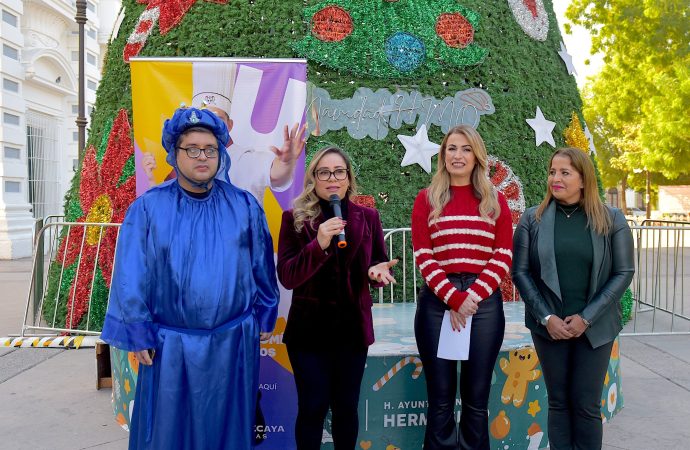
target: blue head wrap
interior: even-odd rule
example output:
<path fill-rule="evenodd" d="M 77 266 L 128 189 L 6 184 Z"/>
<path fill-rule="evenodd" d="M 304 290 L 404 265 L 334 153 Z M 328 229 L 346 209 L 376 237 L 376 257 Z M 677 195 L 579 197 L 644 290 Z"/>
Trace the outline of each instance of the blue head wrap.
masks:
<path fill-rule="evenodd" d="M 230 167 L 230 158 L 226 148 L 229 141 L 229 133 L 226 124 L 215 114 L 209 110 L 190 107 L 181 107 L 176 110 L 171 118 L 166 120 L 163 127 L 161 141 L 163 146 L 167 153 L 166 162 L 174 168 L 176 172 L 180 175 L 177 165 L 176 156 L 176 147 L 180 137 L 186 130 L 195 127 L 201 127 L 207 129 L 214 134 L 218 142 L 219 154 L 219 163 L 215 178 L 228 182 L 228 171 Z"/>

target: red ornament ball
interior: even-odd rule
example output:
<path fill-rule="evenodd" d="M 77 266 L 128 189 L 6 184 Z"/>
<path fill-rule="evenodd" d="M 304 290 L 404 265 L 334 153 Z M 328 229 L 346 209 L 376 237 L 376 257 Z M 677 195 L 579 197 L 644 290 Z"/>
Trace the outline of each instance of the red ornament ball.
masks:
<path fill-rule="evenodd" d="M 338 6 L 330 5 L 320 10 L 313 15 L 312 20 L 312 32 L 315 37 L 324 42 L 337 42 L 341 41 L 351 34 L 354 27 L 352 19 L 349 13 L 344 9 Z"/>
<path fill-rule="evenodd" d="M 353 203 L 358 205 L 376 209 L 376 206 L 374 197 L 370 195 L 354 195 L 349 198 Z"/>
<path fill-rule="evenodd" d="M 437 34 L 449 47 L 458 48 L 465 48 L 473 42 L 474 29 L 468 20 L 461 14 L 457 13 L 442 13 L 437 20 L 435 29 Z"/>

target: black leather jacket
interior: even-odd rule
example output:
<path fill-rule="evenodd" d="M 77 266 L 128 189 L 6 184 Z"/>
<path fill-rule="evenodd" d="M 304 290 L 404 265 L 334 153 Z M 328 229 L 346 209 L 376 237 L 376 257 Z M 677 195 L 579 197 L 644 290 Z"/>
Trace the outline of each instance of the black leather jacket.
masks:
<path fill-rule="evenodd" d="M 631 282 L 634 274 L 634 251 L 632 234 L 622 213 L 618 209 L 608 208 L 613 222 L 611 229 L 606 235 L 600 235 L 592 231 L 593 261 L 587 305 L 579 314 L 592 325 L 584 332 L 594 348 L 612 341 L 622 329 L 622 316 L 620 299 Z M 514 234 L 514 254 L 512 270 L 512 278 L 526 306 L 525 324 L 531 330 L 547 338 L 551 338 L 540 321 L 546 316 L 561 310 L 562 299 L 556 266 L 554 244 L 555 202 L 551 202 L 538 222 L 535 216 L 537 207 L 530 208 L 523 214 Z"/>

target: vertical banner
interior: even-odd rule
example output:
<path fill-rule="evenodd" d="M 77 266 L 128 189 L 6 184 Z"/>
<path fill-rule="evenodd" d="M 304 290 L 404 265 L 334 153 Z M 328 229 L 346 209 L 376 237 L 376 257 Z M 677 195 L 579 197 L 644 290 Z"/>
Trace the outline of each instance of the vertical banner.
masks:
<path fill-rule="evenodd" d="M 301 192 L 304 174 L 304 150 L 300 155 L 291 181 L 279 186 L 271 186 L 270 171 L 275 156 L 271 149 L 272 145 L 280 149 L 284 140 L 284 127 L 302 126 L 305 120 L 306 88 L 306 61 L 290 59 L 270 60 L 223 58 L 133 58 L 131 63 L 132 94 L 137 196 L 152 186 L 175 177 L 175 171 L 165 162 L 166 154 L 161 144 L 161 132 L 164 122 L 181 105 L 212 108 L 225 120 L 230 130 L 231 141 L 227 149 L 231 157 L 230 182 L 253 194 L 264 207 L 276 252 L 282 212 L 290 208 L 293 199 Z M 255 438 L 260 449 L 284 449 L 294 448 L 294 422 L 297 410 L 297 401 L 290 363 L 282 339 L 292 294 L 281 287 L 281 298 L 277 323 L 272 339 L 261 345 L 260 402 L 264 420 L 255 426 Z M 127 353 L 111 347 L 113 366 L 113 404 L 117 420 L 124 428 L 128 428 L 138 369 L 135 358 L 128 358 Z"/>

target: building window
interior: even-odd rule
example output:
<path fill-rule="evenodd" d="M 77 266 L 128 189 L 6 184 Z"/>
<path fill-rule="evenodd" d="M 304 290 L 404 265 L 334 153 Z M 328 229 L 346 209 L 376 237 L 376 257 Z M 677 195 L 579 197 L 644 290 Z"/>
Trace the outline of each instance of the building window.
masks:
<path fill-rule="evenodd" d="M 78 131 L 73 131 L 72 134 L 72 139 L 74 142 L 78 142 Z"/>
<path fill-rule="evenodd" d="M 78 113 L 78 105 L 74 104 L 72 105 L 71 106 L 72 114 L 77 115 Z"/>
<path fill-rule="evenodd" d="M 87 85 L 88 89 L 95 91 L 96 91 L 97 87 L 97 83 L 95 81 L 91 80 L 87 80 Z"/>
<path fill-rule="evenodd" d="M 71 54 L 71 61 L 74 62 L 78 62 L 79 60 L 79 52 L 77 51 L 72 51 Z"/>
<path fill-rule="evenodd" d="M 9 58 L 19 61 L 19 50 L 6 44 L 3 44 L 3 55 Z"/>
<path fill-rule="evenodd" d="M 6 146 L 4 148 L 4 157 L 7 159 L 21 159 L 21 150 L 18 148 Z"/>
<path fill-rule="evenodd" d="M 21 184 L 20 182 L 12 181 L 5 181 L 5 192 L 8 193 L 21 193 Z"/>
<path fill-rule="evenodd" d="M 90 1 L 87 1 L 87 10 L 95 13 L 96 11 L 96 5 Z"/>
<path fill-rule="evenodd" d="M 87 105 L 87 116 L 91 116 L 93 112 L 93 106 L 89 105 Z"/>
<path fill-rule="evenodd" d="M 87 29 L 86 33 L 88 37 L 95 40 L 96 38 L 96 33 L 95 29 Z"/>
<path fill-rule="evenodd" d="M 87 57 L 86 59 L 88 64 L 95 66 L 97 65 L 96 61 L 96 57 L 95 55 L 91 53 L 87 53 Z"/>
<path fill-rule="evenodd" d="M 28 193 L 29 201 L 32 205 L 33 214 L 35 218 L 41 218 L 51 214 L 61 214 L 62 210 L 60 195 L 60 162 L 59 122 L 58 118 L 33 111 L 27 111 L 26 115 L 28 171 Z"/>
<path fill-rule="evenodd" d="M 17 27 L 17 16 L 5 10 L 2 10 L 2 21 L 14 27 Z"/>
<path fill-rule="evenodd" d="M 14 114 L 8 113 L 4 112 L 6 113 L 3 113 L 3 123 L 8 125 L 12 125 L 19 126 L 20 124 L 20 117 Z"/>
<path fill-rule="evenodd" d="M 3 89 L 10 92 L 17 93 L 19 92 L 19 83 L 8 79 L 7 78 L 3 78 Z"/>

